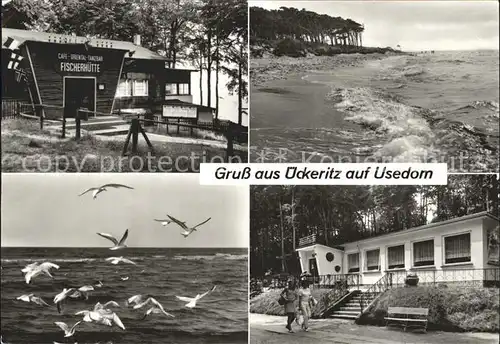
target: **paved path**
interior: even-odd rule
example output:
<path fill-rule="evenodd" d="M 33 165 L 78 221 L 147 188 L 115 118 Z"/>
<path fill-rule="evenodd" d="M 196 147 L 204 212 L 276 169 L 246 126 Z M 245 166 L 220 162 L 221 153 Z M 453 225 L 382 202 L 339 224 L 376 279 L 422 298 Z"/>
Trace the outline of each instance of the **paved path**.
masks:
<path fill-rule="evenodd" d="M 305 343 L 316 344 L 345 344 L 349 343 L 370 344 L 475 344 L 498 343 L 498 334 L 482 333 L 457 333 L 432 331 L 427 333 L 417 332 L 404 332 L 397 328 L 391 328 L 371 326 L 359 326 L 348 320 L 332 319 L 311 320 L 310 325 L 310 332 L 304 332 L 300 330 L 298 324 L 294 326 L 295 333 L 289 333 L 285 328 L 286 321 L 285 317 L 280 317 L 250 314 L 250 328 L 251 344 L 301 344 Z"/>

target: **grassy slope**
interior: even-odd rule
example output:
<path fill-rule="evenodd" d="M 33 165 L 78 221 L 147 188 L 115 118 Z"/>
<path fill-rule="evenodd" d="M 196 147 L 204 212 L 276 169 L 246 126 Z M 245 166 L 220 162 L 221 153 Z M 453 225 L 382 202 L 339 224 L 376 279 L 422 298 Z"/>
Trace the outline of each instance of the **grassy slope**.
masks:
<path fill-rule="evenodd" d="M 278 304 L 279 295 L 283 291 L 280 289 L 278 290 L 271 290 L 255 297 L 250 300 L 250 312 L 255 313 L 271 315 L 285 315 L 284 311 L 284 307 Z M 312 311 L 312 318 L 318 318 L 322 312 L 326 310 L 332 302 L 332 294 L 330 289 L 314 289 L 312 292 L 313 297 L 319 302 Z"/>
<path fill-rule="evenodd" d="M 389 306 L 429 308 L 429 328 L 445 330 L 499 332 L 499 289 L 480 288 L 448 287 L 423 287 L 401 288 L 390 290 L 383 294 L 370 309 L 369 313 L 362 318 L 360 323 L 368 324 L 385 325 L 384 318 L 387 314 L 387 310 Z"/>
<path fill-rule="evenodd" d="M 60 171 L 69 172 L 131 172 L 148 171 L 148 163 L 146 159 L 149 149 L 140 136 L 137 156 L 142 158 L 142 160 L 132 157 L 120 157 L 125 140 L 101 140 L 91 136 L 85 136 L 78 142 L 71 138 L 61 139 L 47 131 L 40 131 L 38 122 L 21 119 L 10 119 L 2 121 L 1 141 L 2 145 L 2 172 L 56 172 Z M 214 157 L 225 157 L 225 150 L 197 144 L 163 143 L 153 142 L 156 160 L 151 159 L 151 166 L 158 166 L 158 157 L 164 157 L 161 165 L 164 171 L 180 172 L 191 171 L 198 172 L 200 160 L 205 159 L 208 163 Z M 245 161 L 247 153 L 234 151 Z M 193 154 L 201 158 L 190 161 L 185 157 L 189 157 Z M 56 157 L 67 156 L 69 161 L 61 159 L 56 163 Z M 177 166 L 168 162 L 178 160 Z M 104 163 L 101 170 L 101 159 Z M 221 162 L 218 158 L 215 162 Z"/>

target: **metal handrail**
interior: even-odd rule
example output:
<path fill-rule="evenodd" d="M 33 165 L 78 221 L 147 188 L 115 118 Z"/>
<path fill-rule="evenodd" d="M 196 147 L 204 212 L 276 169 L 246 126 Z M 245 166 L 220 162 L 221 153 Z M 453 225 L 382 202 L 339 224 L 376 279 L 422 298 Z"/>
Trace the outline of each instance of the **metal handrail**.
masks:
<path fill-rule="evenodd" d="M 379 294 L 384 292 L 392 287 L 392 273 L 390 272 L 383 275 L 379 280 L 370 286 L 367 290 L 362 293 L 361 292 L 360 302 L 360 306 L 362 313 L 367 305 L 365 305 L 365 297 L 368 295 L 375 294 Z"/>

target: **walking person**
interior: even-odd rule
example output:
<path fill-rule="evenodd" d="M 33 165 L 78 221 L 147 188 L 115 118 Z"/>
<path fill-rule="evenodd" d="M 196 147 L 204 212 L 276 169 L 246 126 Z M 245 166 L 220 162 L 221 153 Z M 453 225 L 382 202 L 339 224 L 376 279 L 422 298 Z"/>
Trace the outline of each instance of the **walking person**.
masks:
<path fill-rule="evenodd" d="M 308 322 L 312 314 L 312 308 L 315 304 L 315 301 L 311 293 L 309 281 L 305 280 L 301 280 L 301 286 L 298 292 L 299 304 L 299 308 L 303 316 L 302 329 L 307 332 L 308 330 L 309 324 Z"/>
<path fill-rule="evenodd" d="M 292 324 L 295 319 L 296 313 L 296 308 L 295 303 L 297 299 L 296 285 L 294 281 L 289 281 L 287 286 L 282 292 L 280 296 L 284 299 L 284 306 L 285 312 L 287 316 L 287 323 L 286 328 L 288 329 L 289 333 L 293 333 Z"/>

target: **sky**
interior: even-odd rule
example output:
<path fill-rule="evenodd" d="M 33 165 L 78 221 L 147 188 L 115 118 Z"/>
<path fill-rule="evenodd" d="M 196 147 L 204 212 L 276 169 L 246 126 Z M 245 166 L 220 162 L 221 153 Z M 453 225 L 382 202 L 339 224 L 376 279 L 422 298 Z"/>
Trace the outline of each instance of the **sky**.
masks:
<path fill-rule="evenodd" d="M 248 186 L 199 186 L 199 174 L 135 174 L 131 173 L 111 174 L 41 174 L 2 174 L 1 241 L 2 246 L 79 247 L 109 247 L 113 244 L 108 240 L 97 235 L 96 232 L 104 232 L 112 234 L 120 239 L 126 229 L 130 229 L 126 245 L 133 247 L 248 247 L 249 225 L 249 201 Z M 203 225 L 185 239 L 180 233 L 180 227 L 172 223 L 165 227 L 152 219 L 165 219 L 167 213 L 182 221 L 186 221 L 188 226 L 198 224 L 211 216 L 210 221 Z M 111 189 L 98 195 L 94 201 L 91 192 L 80 197 L 78 195 L 90 187 L 98 186 L 107 183 L 119 183 L 131 186 L 135 190 L 121 189 Z"/>
<path fill-rule="evenodd" d="M 249 5 L 270 9 L 278 9 L 283 6 L 309 10 L 317 13 L 348 18 L 365 25 L 365 31 L 363 35 L 363 45 L 374 47 L 395 47 L 400 44 L 402 50 L 410 51 L 433 50 L 462 50 L 499 49 L 499 6 L 497 0 L 481 1 L 326 1 L 257 1 L 249 0 Z"/>

